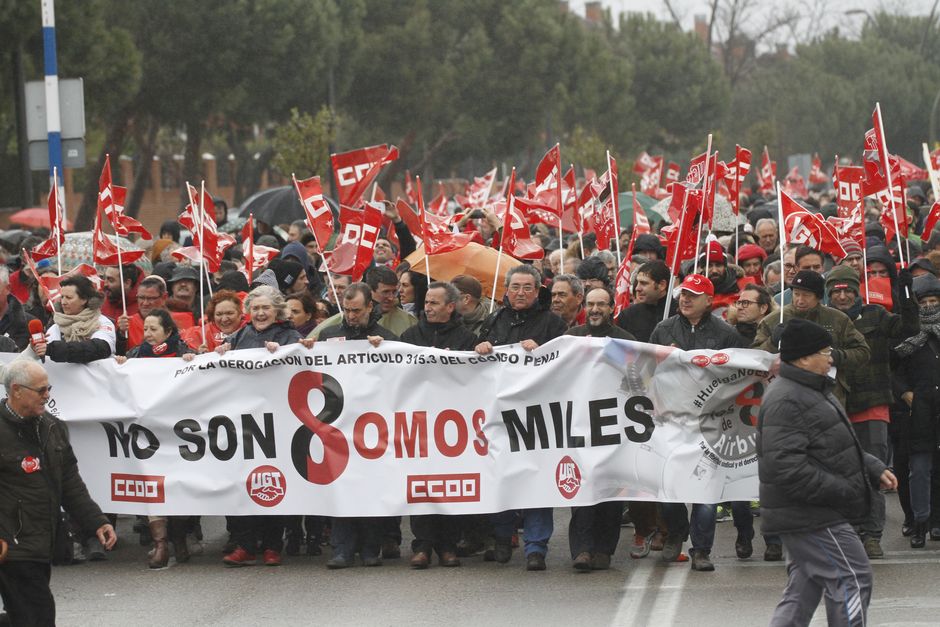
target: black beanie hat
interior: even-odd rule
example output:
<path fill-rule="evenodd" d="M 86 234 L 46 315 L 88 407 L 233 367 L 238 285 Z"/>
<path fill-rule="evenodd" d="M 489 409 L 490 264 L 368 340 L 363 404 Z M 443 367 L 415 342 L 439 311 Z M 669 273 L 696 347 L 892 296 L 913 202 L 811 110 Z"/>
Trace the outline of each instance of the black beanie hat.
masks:
<path fill-rule="evenodd" d="M 791 289 L 801 289 L 812 292 L 821 300 L 825 297 L 825 280 L 822 275 L 816 272 L 808 270 L 803 270 L 796 274 L 791 284 Z"/>
<path fill-rule="evenodd" d="M 802 357 L 810 355 L 832 345 L 833 341 L 830 333 L 820 325 L 801 318 L 792 318 L 785 325 L 780 337 L 780 350 L 781 360 L 785 362 L 792 362 Z"/>
<path fill-rule="evenodd" d="M 304 272 L 303 268 L 301 264 L 292 260 L 280 259 L 274 259 L 269 263 L 268 267 L 274 274 L 277 280 L 279 290 L 283 292 L 287 291 L 294 285 L 300 274 Z"/>

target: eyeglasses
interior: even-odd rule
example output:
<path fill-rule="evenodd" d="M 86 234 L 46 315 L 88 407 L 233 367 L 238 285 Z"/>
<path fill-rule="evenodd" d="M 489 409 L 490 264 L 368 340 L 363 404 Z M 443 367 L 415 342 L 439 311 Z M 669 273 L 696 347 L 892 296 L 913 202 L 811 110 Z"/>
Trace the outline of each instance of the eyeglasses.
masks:
<path fill-rule="evenodd" d="M 530 284 L 521 285 L 517 284 L 510 284 L 507 289 L 511 292 L 516 292 L 531 293 L 535 291 L 536 287 Z"/>
<path fill-rule="evenodd" d="M 53 386 L 49 385 L 43 386 L 39 388 L 34 388 L 20 383 L 21 386 L 34 392 L 41 396 L 47 393 L 51 393 L 52 387 Z"/>
<path fill-rule="evenodd" d="M 757 304 L 757 301 L 752 301 L 743 299 L 739 299 L 739 300 L 735 302 L 736 307 L 745 308 L 751 305 L 756 304 Z"/>

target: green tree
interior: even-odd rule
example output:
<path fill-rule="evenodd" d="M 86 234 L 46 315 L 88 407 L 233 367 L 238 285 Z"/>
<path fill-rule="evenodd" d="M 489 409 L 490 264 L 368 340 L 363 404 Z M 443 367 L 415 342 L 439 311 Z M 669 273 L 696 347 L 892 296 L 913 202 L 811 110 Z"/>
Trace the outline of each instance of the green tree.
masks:
<path fill-rule="evenodd" d="M 273 148 L 275 155 L 272 163 L 285 177 L 295 173 L 298 179 L 319 175 L 327 182 L 330 178 L 329 148 L 335 138 L 338 121 L 328 107 L 324 106 L 314 116 L 292 109 L 290 119 L 277 127 L 273 140 Z"/>

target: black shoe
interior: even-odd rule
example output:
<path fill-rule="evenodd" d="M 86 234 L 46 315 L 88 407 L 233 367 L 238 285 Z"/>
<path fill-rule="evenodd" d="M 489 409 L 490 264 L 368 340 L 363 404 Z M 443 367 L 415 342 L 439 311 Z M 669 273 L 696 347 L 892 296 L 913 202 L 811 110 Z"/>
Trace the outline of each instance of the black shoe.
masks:
<path fill-rule="evenodd" d="M 932 541 L 940 541 L 940 525 L 935 525 L 930 528 L 929 535 L 929 539 Z"/>
<path fill-rule="evenodd" d="M 695 571 L 704 572 L 710 572 L 715 570 L 715 567 L 708 553 L 702 550 L 693 550 L 691 560 L 691 569 Z"/>
<path fill-rule="evenodd" d="M 572 565 L 575 570 L 583 572 L 589 572 L 591 568 L 592 555 L 588 552 L 581 552 L 575 558 Z"/>
<path fill-rule="evenodd" d="M 735 543 L 736 556 L 740 559 L 748 559 L 753 553 L 753 548 L 752 539 L 745 535 L 739 534 Z"/>
<path fill-rule="evenodd" d="M 763 560 L 766 561 L 783 561 L 783 549 L 782 544 L 768 544 L 765 549 Z"/>
<path fill-rule="evenodd" d="M 915 549 L 924 548 L 926 542 L 927 526 L 927 522 L 915 522 L 913 533 L 910 538 L 910 546 Z"/>
<path fill-rule="evenodd" d="M 343 569 L 351 567 L 352 565 L 351 561 L 346 559 L 342 556 L 336 556 L 327 561 L 326 565 L 328 569 Z"/>
<path fill-rule="evenodd" d="M 906 519 L 902 524 L 901 531 L 903 537 L 910 537 L 914 532 L 914 523 Z"/>
<path fill-rule="evenodd" d="M 382 559 L 376 555 L 371 557 L 363 557 L 362 560 L 363 566 L 370 567 L 377 567 L 382 565 Z"/>
<path fill-rule="evenodd" d="M 381 551 L 381 557 L 384 559 L 397 559 L 401 557 L 401 552 L 398 544 L 391 540 L 388 540 L 383 543 Z"/>
<path fill-rule="evenodd" d="M 668 536 L 664 542 L 661 554 L 661 558 L 663 561 L 672 562 L 678 561 L 682 551 L 683 539 Z"/>
<path fill-rule="evenodd" d="M 494 560 L 498 563 L 504 564 L 510 561 L 512 554 L 512 547 L 510 541 L 498 541 L 495 546 L 494 553 Z"/>
<path fill-rule="evenodd" d="M 319 543 L 316 539 L 308 539 L 306 546 L 306 554 L 309 556 L 318 556 L 322 554 L 322 549 Z"/>
<path fill-rule="evenodd" d="M 526 559 L 526 571 L 542 571 L 546 570 L 545 556 L 541 553 L 530 553 Z"/>

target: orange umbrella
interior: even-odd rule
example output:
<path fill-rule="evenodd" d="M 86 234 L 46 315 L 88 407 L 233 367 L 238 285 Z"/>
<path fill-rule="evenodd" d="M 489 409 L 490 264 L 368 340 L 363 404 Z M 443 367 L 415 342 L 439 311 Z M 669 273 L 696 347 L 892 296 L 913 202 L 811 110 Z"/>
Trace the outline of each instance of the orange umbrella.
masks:
<path fill-rule="evenodd" d="M 44 207 L 34 207 L 21 210 L 11 215 L 9 219 L 10 224 L 15 224 L 31 228 L 51 228 L 49 217 L 49 210 Z M 66 220 L 65 229 L 69 231 L 72 227 L 71 223 Z"/>
<path fill-rule="evenodd" d="M 445 253 L 430 255 L 429 261 L 431 277 L 435 280 L 443 280 L 448 281 L 459 275 L 464 274 L 477 278 L 481 283 L 484 296 L 493 298 L 494 278 L 499 250 L 471 242 L 466 247 Z M 496 300 L 500 303 L 505 291 L 505 276 L 510 269 L 522 263 L 508 254 L 503 254 L 499 267 L 499 276 L 496 282 Z M 405 259 L 410 265 L 411 270 L 423 274 L 427 272 L 423 245 Z"/>

